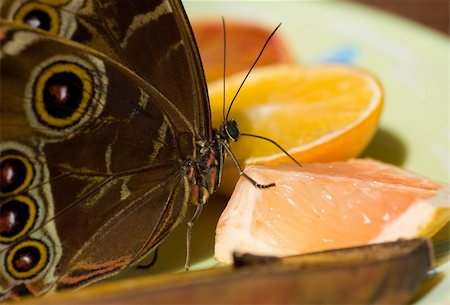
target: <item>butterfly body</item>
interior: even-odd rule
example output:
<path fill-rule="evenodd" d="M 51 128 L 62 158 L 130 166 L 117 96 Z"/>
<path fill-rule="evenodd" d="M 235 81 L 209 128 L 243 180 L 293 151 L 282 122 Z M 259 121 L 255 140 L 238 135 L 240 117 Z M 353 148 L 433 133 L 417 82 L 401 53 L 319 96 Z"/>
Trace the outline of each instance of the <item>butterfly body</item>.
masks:
<path fill-rule="evenodd" d="M 95 1 L 44 0 L 40 1 L 2 1 L 2 16 L 15 22 L 1 21 L 1 71 L 2 81 L 0 118 L 1 180 L 0 251 L 0 295 L 11 298 L 27 293 L 38 295 L 66 287 L 80 287 L 116 273 L 139 260 L 157 247 L 185 215 L 190 203 L 203 205 L 219 184 L 227 139 L 212 130 L 207 92 L 198 52 L 182 6 L 178 1 Z M 27 28 L 24 23 L 41 29 Z"/>

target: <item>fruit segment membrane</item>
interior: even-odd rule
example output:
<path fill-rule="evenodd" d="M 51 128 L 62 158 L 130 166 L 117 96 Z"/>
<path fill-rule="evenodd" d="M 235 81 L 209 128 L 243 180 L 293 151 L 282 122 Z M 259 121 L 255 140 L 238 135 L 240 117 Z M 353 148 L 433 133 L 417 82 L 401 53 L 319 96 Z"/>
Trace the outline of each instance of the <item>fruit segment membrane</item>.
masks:
<path fill-rule="evenodd" d="M 241 178 L 226 208 L 219 221 L 216 232 L 216 256 L 221 260 L 227 261 L 231 252 L 235 250 L 265 255 L 285 256 L 336 248 L 349 247 L 371 243 L 432 234 L 429 223 L 436 215 L 437 210 L 444 208 L 445 213 L 439 215 L 441 223 L 449 220 L 449 189 L 445 185 L 418 177 L 392 166 L 370 160 L 352 160 L 347 162 L 307 164 L 302 167 L 285 164 L 276 167 L 264 166 L 251 166 L 247 168 L 246 173 L 260 183 L 276 182 L 276 187 L 262 190 L 254 188 L 246 179 Z"/>

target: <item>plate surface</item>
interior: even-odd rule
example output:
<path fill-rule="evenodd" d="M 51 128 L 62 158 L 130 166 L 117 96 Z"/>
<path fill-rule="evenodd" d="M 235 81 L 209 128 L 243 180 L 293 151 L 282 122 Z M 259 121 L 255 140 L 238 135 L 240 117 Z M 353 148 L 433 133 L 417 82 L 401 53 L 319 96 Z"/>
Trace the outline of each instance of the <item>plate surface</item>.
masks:
<path fill-rule="evenodd" d="M 237 19 L 256 22 L 271 28 L 282 22 L 279 34 L 283 36 L 293 50 L 299 62 L 311 64 L 327 61 L 355 64 L 371 71 L 380 79 L 385 89 L 385 105 L 379 129 L 374 139 L 363 155 L 400 166 L 418 174 L 449 184 L 450 169 L 449 154 L 450 131 L 449 124 L 449 39 L 443 35 L 416 23 L 363 6 L 348 2 L 338 1 L 192 1 L 183 1 L 190 19 L 219 19 L 224 16 L 226 20 Z M 193 255 L 194 269 L 213 266 L 214 231 L 217 220 L 227 200 L 214 196 L 208 203 L 198 224 L 194 227 L 193 242 Z M 183 266 L 185 250 L 185 227 L 183 223 L 159 249 L 158 264 L 147 272 L 133 270 L 127 274 L 143 274 L 171 271 Z M 440 250 L 445 257 L 438 260 L 438 270 L 442 276 L 425 287 L 414 304 L 444 304 L 450 302 L 450 264 L 447 244 Z M 449 231 L 448 225 L 437 235 L 448 243 Z"/>

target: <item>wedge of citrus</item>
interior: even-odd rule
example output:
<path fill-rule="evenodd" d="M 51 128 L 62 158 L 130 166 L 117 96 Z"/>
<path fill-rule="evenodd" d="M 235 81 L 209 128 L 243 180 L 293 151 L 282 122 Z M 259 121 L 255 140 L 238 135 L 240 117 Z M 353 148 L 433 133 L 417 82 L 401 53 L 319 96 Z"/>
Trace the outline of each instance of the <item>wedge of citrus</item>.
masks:
<path fill-rule="evenodd" d="M 294 64 L 288 65 L 272 65 L 254 70 L 240 92 L 231 110 L 229 119 L 235 118 L 242 132 L 263 136 L 273 140 L 283 147 L 300 163 L 345 160 L 359 155 L 371 140 L 376 130 L 383 103 L 383 90 L 377 79 L 365 70 L 343 65 L 302 66 Z M 232 149 L 240 163 L 252 163 L 275 164 L 289 161 L 288 157 L 273 144 L 259 139 L 243 137 L 238 141 L 231 144 Z M 223 97 L 222 81 L 209 83 L 209 88 L 212 112 L 213 126 L 219 126 L 223 119 L 222 111 Z M 233 166 L 225 167 L 222 191 L 230 195 L 238 177 Z M 244 74 L 237 74 L 227 79 L 226 95 L 228 103 L 244 78 Z"/>
<path fill-rule="evenodd" d="M 227 75 L 231 75 L 243 71 L 247 71 L 257 57 L 263 46 L 273 30 L 258 24 L 235 20 L 226 20 L 227 57 L 226 68 Z M 198 20 L 193 22 L 192 26 L 200 53 L 206 76 L 208 82 L 223 78 L 224 52 L 224 45 L 223 26 L 220 19 L 212 20 Z M 291 63 L 295 62 L 294 57 L 281 33 L 277 33 L 270 41 L 256 66 L 264 66 L 279 63 Z"/>
<path fill-rule="evenodd" d="M 400 238 L 431 237 L 450 220 L 450 191 L 449 186 L 418 177 L 393 166 L 370 160 L 360 160 L 355 159 L 345 162 L 338 162 L 305 164 L 303 168 L 296 166 L 283 164 L 275 166 L 250 165 L 245 172 L 260 183 L 276 183 L 275 187 L 262 190 L 256 188 L 243 177 L 239 181 L 233 194 L 219 220 L 216 231 L 215 257 L 220 261 L 230 262 L 232 251 L 248 252 L 256 254 L 282 256 L 396 240 Z"/>

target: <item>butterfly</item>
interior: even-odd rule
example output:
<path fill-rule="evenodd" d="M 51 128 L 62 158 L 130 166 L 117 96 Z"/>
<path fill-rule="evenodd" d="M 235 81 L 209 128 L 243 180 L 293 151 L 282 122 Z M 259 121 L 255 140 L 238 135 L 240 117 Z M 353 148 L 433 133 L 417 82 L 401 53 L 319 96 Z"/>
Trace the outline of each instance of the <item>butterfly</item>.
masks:
<path fill-rule="evenodd" d="M 197 207 L 188 225 L 187 240 L 189 245 L 191 228 L 209 197 L 219 186 L 224 159 L 229 151 L 228 141 L 239 138 L 239 130 L 233 119 L 226 122 L 217 130 L 212 129 L 207 88 L 199 54 L 187 16 L 179 0 L 102 1 L 98 0 L 1 0 L 1 100 L 0 119 L 1 202 L 0 225 L 0 293 L 3 298 L 13 298 L 25 294 L 40 295 L 63 288 L 80 287 L 115 274 L 140 260 L 156 248 L 183 218 L 190 205 Z"/>

